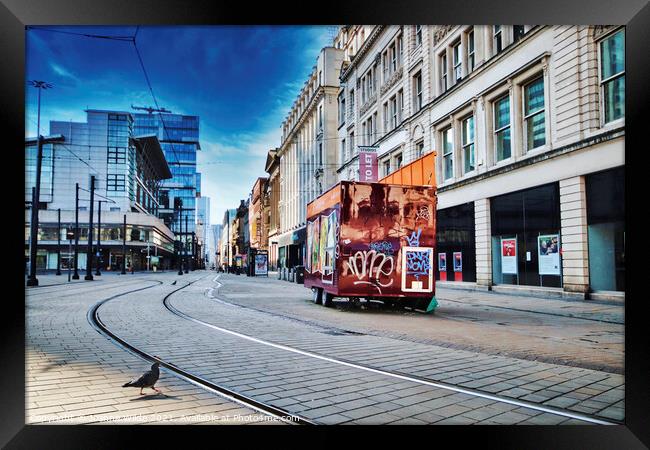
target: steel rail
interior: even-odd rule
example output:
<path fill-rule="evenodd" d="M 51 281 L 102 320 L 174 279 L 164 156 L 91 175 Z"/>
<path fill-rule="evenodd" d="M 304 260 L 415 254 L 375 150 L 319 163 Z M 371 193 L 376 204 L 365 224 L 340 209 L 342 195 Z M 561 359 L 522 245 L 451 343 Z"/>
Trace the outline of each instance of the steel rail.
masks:
<path fill-rule="evenodd" d="M 256 400 L 235 391 L 226 388 L 182 369 L 175 365 L 134 346 L 110 330 L 102 321 L 99 314 L 100 307 L 109 301 L 131 293 L 162 285 L 163 281 L 151 280 L 156 281 L 154 285 L 121 293 L 99 301 L 90 308 L 87 314 L 88 321 L 98 332 L 111 340 L 115 345 L 148 362 L 157 362 L 165 369 L 180 378 L 226 399 L 247 407 L 264 414 L 269 415 L 286 423 L 311 425 L 315 423 L 307 419 L 290 413 L 285 410 Z M 164 304 L 173 294 L 206 277 L 205 276 L 191 281 L 167 294 L 163 299 Z"/>
<path fill-rule="evenodd" d="M 349 367 L 403 380 L 473 396 L 531 409 L 542 412 L 600 425 L 621 425 L 622 422 L 602 419 L 591 415 L 571 412 L 530 402 L 499 396 L 468 388 L 464 388 L 397 371 L 391 371 L 338 358 L 331 357 L 317 353 L 303 350 L 293 347 L 268 341 L 212 324 L 196 318 L 182 312 L 170 304 L 167 297 L 163 302 L 164 306 L 172 313 L 185 319 L 221 332 L 260 344 L 309 357 Z M 221 298 L 213 298 L 227 304 L 231 304 Z M 218 280 L 220 274 L 213 281 L 221 284 Z"/>

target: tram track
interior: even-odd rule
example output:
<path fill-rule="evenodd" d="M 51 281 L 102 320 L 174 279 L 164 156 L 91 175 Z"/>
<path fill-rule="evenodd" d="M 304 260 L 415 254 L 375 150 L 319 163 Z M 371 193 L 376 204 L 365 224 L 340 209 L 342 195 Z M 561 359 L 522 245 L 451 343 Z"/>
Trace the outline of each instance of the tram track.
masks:
<path fill-rule="evenodd" d="M 187 371 L 146 351 L 135 346 L 119 336 L 108 328 L 101 319 L 99 312 L 100 308 L 108 302 L 132 293 L 162 285 L 165 283 L 156 279 L 155 284 L 121 293 L 99 301 L 88 310 L 87 320 L 95 330 L 109 339 L 112 343 L 130 353 L 148 362 L 158 362 L 160 366 L 177 377 L 233 402 L 249 408 L 263 414 L 271 416 L 285 423 L 291 424 L 314 425 L 313 421 L 289 412 L 285 410 L 256 400 L 240 393 L 217 384 Z M 163 299 L 163 304 L 175 293 L 199 281 L 206 277 L 200 277 L 177 288 L 165 295 Z"/>
<path fill-rule="evenodd" d="M 312 351 L 307 351 L 294 347 L 269 341 L 209 323 L 185 313 L 173 306 L 170 301 L 171 293 L 163 300 L 163 304 L 168 311 L 177 316 L 192 322 L 232 336 L 285 351 L 316 359 L 389 377 L 418 384 L 465 394 L 470 396 L 530 409 L 541 412 L 560 416 L 599 425 L 619 425 L 623 422 L 603 419 L 594 415 L 572 412 L 554 407 L 544 406 L 536 403 L 495 395 L 475 389 L 466 388 L 398 371 L 384 369 L 370 365 L 358 363 L 341 358 L 336 358 Z M 226 301 L 213 295 L 213 299 L 229 305 L 240 306 Z M 253 308 L 248 308 L 263 313 L 267 313 L 266 311 Z M 213 281 L 220 284 L 218 275 Z"/>

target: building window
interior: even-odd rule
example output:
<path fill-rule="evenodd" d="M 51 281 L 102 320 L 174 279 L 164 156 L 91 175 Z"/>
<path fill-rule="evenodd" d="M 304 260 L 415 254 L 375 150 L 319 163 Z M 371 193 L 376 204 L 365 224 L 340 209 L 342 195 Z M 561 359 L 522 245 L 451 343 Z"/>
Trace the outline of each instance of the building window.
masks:
<path fill-rule="evenodd" d="M 319 130 L 322 131 L 323 127 L 323 114 L 322 105 L 320 105 L 318 111 L 318 118 Z"/>
<path fill-rule="evenodd" d="M 126 147 L 108 147 L 107 158 L 107 162 L 110 164 L 120 164 L 126 162 Z"/>
<path fill-rule="evenodd" d="M 384 176 L 388 176 L 389 175 L 391 171 L 390 166 L 390 160 L 386 160 L 383 164 Z"/>
<path fill-rule="evenodd" d="M 442 92 L 446 91 L 448 87 L 447 78 L 447 58 L 446 53 L 442 53 L 440 57 L 441 65 L 441 88 Z"/>
<path fill-rule="evenodd" d="M 496 159 L 499 161 L 509 158 L 511 155 L 510 119 L 509 100 L 509 96 L 505 96 L 494 103 L 494 129 L 496 148 Z"/>
<path fill-rule="evenodd" d="M 453 59 L 453 63 L 455 82 L 458 82 L 462 78 L 461 55 L 461 48 L 460 41 L 454 45 L 452 49 Z"/>
<path fill-rule="evenodd" d="M 355 145 L 354 138 L 355 140 L 354 132 L 351 132 L 350 135 L 349 141 L 350 147 L 349 145 L 350 153 L 350 157 L 354 156 L 355 154 Z"/>
<path fill-rule="evenodd" d="M 341 159 L 343 162 L 347 161 L 346 144 L 346 140 L 343 138 L 341 142 Z"/>
<path fill-rule="evenodd" d="M 346 97 L 343 96 L 339 97 L 339 125 L 341 125 L 345 123 L 346 108 L 345 107 L 345 98 Z"/>
<path fill-rule="evenodd" d="M 624 30 L 621 30 L 600 42 L 600 57 L 601 68 L 600 72 L 601 84 L 601 94 L 603 99 L 604 115 L 604 122 L 607 123 L 624 117 L 625 113 L 625 40 Z"/>
<path fill-rule="evenodd" d="M 420 25 L 416 25 L 415 30 L 416 43 L 416 47 L 421 45 L 422 41 L 422 26 Z"/>
<path fill-rule="evenodd" d="M 386 133 L 389 129 L 389 115 L 390 117 L 389 109 L 389 105 L 387 101 L 383 106 L 383 128 Z"/>
<path fill-rule="evenodd" d="M 125 175 L 119 174 L 107 174 L 107 191 L 125 191 Z"/>
<path fill-rule="evenodd" d="M 419 111 L 422 107 L 422 75 L 419 71 L 414 77 L 414 106 L 415 112 Z"/>
<path fill-rule="evenodd" d="M 395 44 L 392 44 L 389 48 L 389 52 L 391 60 L 391 64 L 390 69 L 391 67 L 391 74 L 395 72 L 397 69 L 397 54 Z"/>
<path fill-rule="evenodd" d="M 474 70 L 475 64 L 475 53 L 474 32 L 473 28 L 468 34 L 467 49 L 468 52 L 467 56 L 468 66 L 467 72 L 470 73 Z"/>
<path fill-rule="evenodd" d="M 445 180 L 452 178 L 453 174 L 453 143 L 452 128 L 450 127 L 443 131 L 442 135 L 443 139 L 443 176 Z"/>
<path fill-rule="evenodd" d="M 397 67 L 401 66 L 403 47 L 402 40 L 402 36 L 401 35 L 397 37 Z"/>
<path fill-rule="evenodd" d="M 462 121 L 462 143 L 464 163 L 464 171 L 465 173 L 473 171 L 475 168 L 474 123 L 474 116 L 470 116 Z"/>
<path fill-rule="evenodd" d="M 355 94 L 354 89 L 351 89 L 350 92 L 350 110 L 353 114 L 354 113 L 355 105 Z"/>
<path fill-rule="evenodd" d="M 399 153 L 399 154 L 395 156 L 395 163 L 396 169 L 399 169 L 402 165 L 403 158 L 402 153 Z"/>
<path fill-rule="evenodd" d="M 529 150 L 545 145 L 545 119 L 544 96 L 544 82 L 542 76 L 524 87 L 524 124 L 526 135 L 526 149 Z"/>
<path fill-rule="evenodd" d="M 398 121 L 398 114 L 397 97 L 395 96 L 390 99 L 390 119 L 391 119 L 390 123 L 391 129 L 393 129 L 397 127 Z"/>
<path fill-rule="evenodd" d="M 494 25 L 493 28 L 493 36 L 494 54 L 497 54 L 501 52 L 503 48 L 502 41 L 502 35 L 503 37 L 501 26 L 499 25 Z"/>
<path fill-rule="evenodd" d="M 403 112 L 404 101 L 403 90 L 399 90 L 397 96 L 397 124 L 398 124 L 402 122 Z"/>
<path fill-rule="evenodd" d="M 513 25 L 513 41 L 514 43 L 518 42 L 524 35 L 525 33 L 524 25 Z"/>
<path fill-rule="evenodd" d="M 416 156 L 416 158 L 419 158 L 423 156 L 424 150 L 424 142 L 425 141 L 421 140 L 415 144 Z"/>
<path fill-rule="evenodd" d="M 385 51 L 382 56 L 383 76 L 383 82 L 385 83 L 387 82 L 389 78 L 389 74 L 388 51 Z"/>

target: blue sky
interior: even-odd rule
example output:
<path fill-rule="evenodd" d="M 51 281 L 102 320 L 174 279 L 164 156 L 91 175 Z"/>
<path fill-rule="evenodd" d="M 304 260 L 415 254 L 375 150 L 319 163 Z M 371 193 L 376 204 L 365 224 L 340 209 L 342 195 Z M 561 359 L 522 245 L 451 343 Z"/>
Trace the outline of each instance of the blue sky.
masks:
<path fill-rule="evenodd" d="M 257 176 L 265 176 L 264 167 L 267 151 L 280 145 L 281 124 L 316 62 L 320 48 L 331 45 L 332 26 L 145 26 L 138 29 L 137 44 L 159 105 L 175 113 L 200 115 L 200 138 L 202 149 L 198 156 L 199 170 L 202 174 L 202 195 L 211 198 L 211 223 L 221 223 L 225 210 L 239 205 L 239 199 L 246 198 Z M 53 84 L 54 88 L 43 92 L 41 103 L 41 129 L 43 134 L 49 133 L 49 120 L 85 121 L 85 108 L 131 111 L 130 105 L 155 106 L 132 42 L 91 38 L 63 33 L 68 32 L 117 36 L 133 36 L 137 27 L 42 27 L 59 33 L 36 29 L 26 31 L 26 80 L 44 80 Z M 26 135 L 36 135 L 37 111 L 36 89 L 26 87 Z"/>

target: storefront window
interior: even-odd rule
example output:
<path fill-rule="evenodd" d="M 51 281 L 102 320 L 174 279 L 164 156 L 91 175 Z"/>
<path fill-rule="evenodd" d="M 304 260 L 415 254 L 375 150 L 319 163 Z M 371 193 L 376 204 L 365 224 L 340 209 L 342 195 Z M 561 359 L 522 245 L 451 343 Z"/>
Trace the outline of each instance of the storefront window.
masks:
<path fill-rule="evenodd" d="M 625 177 L 624 168 L 619 168 L 588 175 L 586 181 L 587 212 L 590 286 L 593 291 L 625 291 Z"/>
<path fill-rule="evenodd" d="M 559 188 L 557 182 L 535 188 L 491 198 L 492 253 L 493 279 L 494 284 L 508 284 L 553 287 L 562 287 Z"/>
<path fill-rule="evenodd" d="M 436 247 L 437 259 L 435 263 L 436 280 L 451 281 L 476 282 L 475 236 L 474 203 L 470 202 L 459 206 L 437 210 L 437 217 Z"/>

